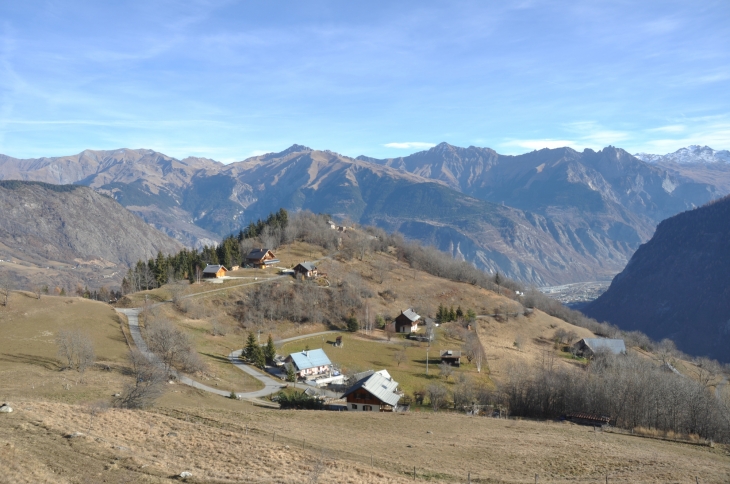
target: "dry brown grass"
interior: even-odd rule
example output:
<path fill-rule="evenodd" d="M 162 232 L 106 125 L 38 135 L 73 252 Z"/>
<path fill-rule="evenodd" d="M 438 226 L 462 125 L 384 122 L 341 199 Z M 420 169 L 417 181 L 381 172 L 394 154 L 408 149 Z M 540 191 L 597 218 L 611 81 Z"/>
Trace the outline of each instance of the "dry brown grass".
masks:
<path fill-rule="evenodd" d="M 58 297 L 43 297 L 40 301 L 28 293 L 17 292 L 12 294 L 9 308 L 0 308 L 0 398 L 44 398 L 56 401 L 71 402 L 86 402 L 109 398 L 111 394 L 121 390 L 130 377 L 125 375 L 127 346 L 117 313 L 107 304 L 78 298 Z M 74 371 L 61 371 L 62 366 L 58 359 L 55 338 L 58 330 L 79 329 L 88 334 L 92 340 L 97 357 L 97 364 L 83 375 Z"/>
<path fill-rule="evenodd" d="M 9 476 L 11 482 L 164 482 L 185 471 L 193 472 L 189 482 L 240 482 L 309 483 L 322 452 L 302 450 L 288 444 L 274 442 L 259 436 L 203 424 L 146 412 L 111 409 L 93 416 L 81 407 L 40 401 L 15 401 L 17 412 L 3 416 L 3 433 L 0 437 L 0 449 L 9 449 L 0 454 L 0 475 Z M 318 482 L 333 483 L 405 482 L 405 479 L 386 471 L 369 469 L 362 465 L 332 458 L 325 453 Z M 83 437 L 66 438 L 73 432 L 83 432 Z"/>

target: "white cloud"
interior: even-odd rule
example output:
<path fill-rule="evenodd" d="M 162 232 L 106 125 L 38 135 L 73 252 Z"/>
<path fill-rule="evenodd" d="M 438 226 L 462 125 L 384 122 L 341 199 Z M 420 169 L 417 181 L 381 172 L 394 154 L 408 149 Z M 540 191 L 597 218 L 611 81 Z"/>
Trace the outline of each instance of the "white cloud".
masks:
<path fill-rule="evenodd" d="M 390 148 L 403 149 L 427 149 L 436 145 L 434 143 L 420 142 L 391 142 L 393 143 L 388 143 L 383 146 Z"/>
<path fill-rule="evenodd" d="M 649 132 L 672 133 L 678 133 L 682 132 L 686 130 L 686 126 L 679 124 L 669 125 L 650 129 L 646 130 Z"/>

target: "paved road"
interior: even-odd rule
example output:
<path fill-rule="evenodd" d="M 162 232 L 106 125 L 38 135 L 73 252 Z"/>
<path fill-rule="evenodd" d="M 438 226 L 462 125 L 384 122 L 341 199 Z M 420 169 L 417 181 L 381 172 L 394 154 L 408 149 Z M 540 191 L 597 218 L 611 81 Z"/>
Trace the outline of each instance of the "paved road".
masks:
<path fill-rule="evenodd" d="M 237 397 L 243 399 L 249 399 L 263 397 L 279 391 L 284 385 L 268 376 L 260 373 L 239 361 L 233 355 L 238 352 L 234 352 L 229 355 L 229 359 L 234 365 L 250 375 L 256 378 L 266 386 L 263 389 L 251 392 L 236 392 Z M 141 334 L 139 326 L 138 318 L 141 308 L 136 308 L 128 309 L 118 308 L 115 310 L 127 316 L 130 333 L 134 342 L 137 347 L 149 360 L 162 365 L 162 363 L 156 355 L 149 350 Z M 178 381 L 191 387 L 226 397 L 230 396 L 230 392 L 208 386 L 198 382 L 184 375 L 177 374 Z"/>

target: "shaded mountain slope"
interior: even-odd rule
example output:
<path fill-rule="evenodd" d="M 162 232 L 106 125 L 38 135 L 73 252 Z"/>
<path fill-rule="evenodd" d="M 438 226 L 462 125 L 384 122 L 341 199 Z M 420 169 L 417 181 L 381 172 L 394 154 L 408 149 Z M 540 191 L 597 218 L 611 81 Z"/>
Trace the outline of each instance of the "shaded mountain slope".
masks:
<path fill-rule="evenodd" d="M 172 253 L 182 248 L 181 244 L 156 230 L 118 204 L 112 198 L 102 195 L 87 187 L 70 185 L 53 185 L 36 182 L 10 181 L 0 181 L 0 251 L 3 259 L 24 263 L 26 267 L 51 267 L 55 270 L 71 271 L 72 277 L 67 274 L 66 280 L 86 281 L 106 279 L 118 283 L 129 265 L 156 256 L 158 252 Z M 48 275 L 41 272 L 32 276 L 41 279 Z"/>
<path fill-rule="evenodd" d="M 607 292 L 585 308 L 583 312 L 594 318 L 611 322 L 626 330 L 637 329 L 656 339 L 669 338 L 675 341 L 679 348 L 690 354 L 710 356 L 724 362 L 730 361 L 730 196 L 709 205 L 677 215 L 660 223 L 653 238 L 638 249 L 625 269 L 615 278 Z"/>

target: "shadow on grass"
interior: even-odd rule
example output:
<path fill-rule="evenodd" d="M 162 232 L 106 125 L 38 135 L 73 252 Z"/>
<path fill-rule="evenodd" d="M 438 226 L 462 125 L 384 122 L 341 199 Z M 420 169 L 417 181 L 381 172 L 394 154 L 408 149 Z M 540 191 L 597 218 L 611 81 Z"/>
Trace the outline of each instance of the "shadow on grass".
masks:
<path fill-rule="evenodd" d="M 3 353 L 0 357 L 0 361 L 28 364 L 39 366 L 51 370 L 59 370 L 61 367 L 56 359 L 42 356 L 23 354 L 13 354 Z"/>
<path fill-rule="evenodd" d="M 200 353 L 200 354 L 217 361 L 226 363 L 230 363 L 230 361 L 227 356 L 217 355 L 209 353 Z"/>

